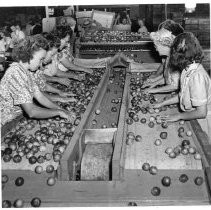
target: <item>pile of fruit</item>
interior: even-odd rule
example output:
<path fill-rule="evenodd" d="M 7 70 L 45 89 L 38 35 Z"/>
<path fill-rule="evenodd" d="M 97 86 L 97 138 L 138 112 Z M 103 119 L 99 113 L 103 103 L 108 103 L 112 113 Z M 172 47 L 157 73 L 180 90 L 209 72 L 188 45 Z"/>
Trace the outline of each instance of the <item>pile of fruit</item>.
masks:
<path fill-rule="evenodd" d="M 40 173 L 47 168 L 49 164 L 53 165 L 55 167 L 57 166 L 71 139 L 77 126 L 78 126 L 86 109 L 94 94 L 95 90 L 101 79 L 106 69 L 99 69 L 95 70 L 93 75 L 86 75 L 86 78 L 83 82 L 73 81 L 69 87 L 57 84 L 53 84 L 58 88 L 66 92 L 71 92 L 75 94 L 76 102 L 66 102 L 68 103 L 57 102 L 61 107 L 65 109 L 73 112 L 76 114 L 76 118 L 74 122 L 70 123 L 59 117 L 54 118 L 45 120 L 35 120 L 23 118 L 14 129 L 11 130 L 4 138 L 2 142 L 1 152 L 3 163 L 5 170 L 9 164 L 11 168 L 14 167 L 20 169 L 20 168 L 25 169 L 27 167 L 32 170 L 35 170 L 36 173 Z M 21 163 L 19 167 L 17 163 Z"/>
<path fill-rule="evenodd" d="M 149 34 L 143 35 L 137 33 L 125 31 L 96 31 L 92 33 L 90 32 L 86 33 L 84 37 L 82 38 L 81 39 L 82 42 L 90 42 L 88 41 L 95 42 L 131 42 L 135 42 L 143 40 L 143 38 L 148 38 L 149 40 Z"/>

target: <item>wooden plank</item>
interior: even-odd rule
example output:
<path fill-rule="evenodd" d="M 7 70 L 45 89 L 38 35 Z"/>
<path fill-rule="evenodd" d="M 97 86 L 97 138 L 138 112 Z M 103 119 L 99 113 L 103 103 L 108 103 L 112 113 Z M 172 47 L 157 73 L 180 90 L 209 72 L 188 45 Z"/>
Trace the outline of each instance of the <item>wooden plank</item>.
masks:
<path fill-rule="evenodd" d="M 203 171 L 197 170 L 160 170 L 156 176 L 151 175 L 147 172 L 136 170 L 132 171 L 130 170 L 126 172 L 124 181 L 80 181 L 75 182 L 65 181 L 57 181 L 54 186 L 48 186 L 46 183 L 46 179 L 41 179 L 39 175 L 37 175 L 32 179 L 27 179 L 24 177 L 26 181 L 24 185 L 20 187 L 14 187 L 14 178 L 10 177 L 9 181 L 4 187 L 2 195 L 2 200 L 6 199 L 13 201 L 18 198 L 23 199 L 28 204 L 32 198 L 37 197 L 41 198 L 42 202 L 42 207 L 47 206 L 95 206 L 114 206 L 118 204 L 121 206 L 127 206 L 129 202 L 133 201 L 142 206 L 165 205 L 209 205 L 209 199 L 205 183 L 200 186 L 196 186 L 194 183 L 194 179 L 196 176 L 200 176 L 204 177 Z M 163 176 L 170 176 L 172 180 L 171 186 L 167 188 L 161 185 L 161 180 Z M 160 196 L 151 196 L 151 189 L 155 186 L 161 187 L 161 192 Z M 189 178 L 188 182 L 183 184 L 179 182 L 178 177 L 185 172 Z"/>
<path fill-rule="evenodd" d="M 79 125 L 76 129 L 71 141 L 65 151 L 60 162 L 61 166 L 61 170 L 59 172 L 59 176 L 61 180 L 69 180 L 69 176 L 68 172 L 72 171 L 72 162 L 78 160 L 75 160 L 75 158 L 79 152 L 78 143 L 80 137 L 81 139 L 81 135 L 85 127 L 90 115 L 91 115 L 95 108 L 95 106 L 100 97 L 102 97 L 102 92 L 105 91 L 106 88 L 105 88 L 108 81 L 109 73 L 107 70 L 100 82 L 95 93 L 88 106 L 85 112 Z M 66 167 L 70 167 L 71 168 L 66 168 Z M 66 163 L 68 162 L 69 164 Z"/>
<path fill-rule="evenodd" d="M 152 43 L 152 40 L 148 38 L 144 39 L 143 40 L 143 41 L 127 42 L 90 42 L 92 41 L 86 42 L 80 42 L 81 47 L 82 46 L 86 46 L 91 45 L 91 46 L 106 45 L 112 45 L 110 46 L 118 45 L 116 46 L 121 45 L 144 45 L 150 43 Z"/>
<path fill-rule="evenodd" d="M 190 121 L 190 124 L 197 138 L 197 140 L 203 151 L 203 153 L 205 157 L 207 162 L 208 162 L 209 166 L 211 166 L 211 155 L 210 153 L 211 149 L 207 135 L 205 134 L 201 128 L 201 127 L 197 120 L 194 120 Z"/>
<path fill-rule="evenodd" d="M 126 76 L 125 86 L 124 87 L 124 91 L 122 99 L 122 103 L 119 118 L 119 122 L 116 136 L 116 140 L 112 162 L 112 178 L 113 180 L 117 180 L 120 179 L 120 161 L 124 151 L 123 150 L 124 146 L 123 148 L 124 142 L 123 143 L 124 129 L 124 121 L 126 116 L 127 102 L 128 93 L 129 87 L 129 81 Z"/>

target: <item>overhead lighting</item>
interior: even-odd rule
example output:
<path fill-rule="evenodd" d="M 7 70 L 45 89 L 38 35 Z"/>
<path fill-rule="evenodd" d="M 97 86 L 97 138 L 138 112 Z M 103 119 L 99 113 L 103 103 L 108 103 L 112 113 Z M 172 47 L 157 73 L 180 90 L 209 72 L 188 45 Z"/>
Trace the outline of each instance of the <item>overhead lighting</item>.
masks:
<path fill-rule="evenodd" d="M 189 1 L 191 2 L 185 3 L 185 9 L 187 13 L 191 13 L 195 11 L 196 5 L 196 3 Z"/>

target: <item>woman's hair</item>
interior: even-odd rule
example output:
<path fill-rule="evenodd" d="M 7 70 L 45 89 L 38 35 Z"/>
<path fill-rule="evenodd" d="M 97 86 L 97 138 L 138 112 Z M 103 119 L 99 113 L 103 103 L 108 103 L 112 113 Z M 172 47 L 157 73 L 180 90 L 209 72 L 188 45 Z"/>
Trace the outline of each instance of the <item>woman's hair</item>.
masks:
<path fill-rule="evenodd" d="M 57 29 L 56 35 L 57 35 L 59 39 L 63 39 L 64 38 L 68 35 L 69 35 L 71 39 L 73 33 L 72 29 L 68 26 L 58 26 Z"/>
<path fill-rule="evenodd" d="M 55 35 L 52 33 L 44 33 L 42 34 L 47 41 L 48 45 L 48 50 L 54 48 L 52 47 L 59 48 L 61 42 L 59 38 Z"/>
<path fill-rule="evenodd" d="M 21 40 L 13 49 L 12 54 L 12 58 L 17 62 L 21 61 L 24 63 L 29 62 L 33 57 L 34 53 L 42 49 L 46 50 L 48 48 L 48 44 L 46 39 L 42 36 L 40 35 L 36 35 L 29 38 L 24 39 L 26 40 Z"/>
<path fill-rule="evenodd" d="M 170 59 L 170 66 L 179 68 L 181 71 L 186 68 L 191 64 L 195 62 L 197 63 L 201 63 L 203 58 L 203 53 L 202 48 L 198 40 L 194 35 L 193 33 L 189 32 L 185 33 L 183 33 L 179 35 L 175 38 L 174 42 L 171 48 Z"/>
<path fill-rule="evenodd" d="M 167 19 L 167 20 L 163 22 L 158 26 L 158 30 L 161 30 L 159 29 L 164 28 L 172 32 L 173 35 L 176 36 L 184 32 L 184 28 L 179 24 L 173 21 L 174 20 Z"/>

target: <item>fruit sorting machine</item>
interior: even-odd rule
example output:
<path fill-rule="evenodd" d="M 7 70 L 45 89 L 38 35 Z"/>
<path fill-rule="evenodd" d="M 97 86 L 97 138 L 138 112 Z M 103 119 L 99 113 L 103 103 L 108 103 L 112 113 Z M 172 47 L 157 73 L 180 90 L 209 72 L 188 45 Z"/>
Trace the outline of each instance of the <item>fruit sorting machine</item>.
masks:
<path fill-rule="evenodd" d="M 76 53 L 78 57 L 85 58 L 94 58 L 98 57 L 100 58 L 108 56 L 112 56 L 120 51 L 125 53 L 128 56 L 134 59 L 136 62 L 145 63 L 159 62 L 160 58 L 154 48 L 153 43 L 148 35 L 144 36 L 141 36 L 136 33 L 127 32 L 113 31 L 102 31 L 100 32 L 98 31 L 93 34 L 89 33 L 84 35 L 81 39 L 76 42 Z"/>
<path fill-rule="evenodd" d="M 151 73 L 131 72 L 123 67 L 113 69 L 107 69 L 98 82 L 87 106 L 83 110 L 83 114 L 78 122 L 73 125 L 67 124 L 60 119 L 51 126 L 52 120 L 39 125 L 42 133 L 38 139 L 31 139 L 31 147 L 35 147 L 34 142 L 42 144 L 38 146 L 39 150 L 43 146 L 53 145 L 53 159 L 56 165 L 49 163 L 45 165 L 48 159 L 52 161 L 52 157 L 44 157 L 44 162 L 37 159 L 28 161 L 35 167 L 26 169 L 6 167 L 2 170 L 2 194 L 3 206 L 27 207 L 62 206 L 125 206 L 148 205 L 210 205 L 211 169 L 211 157 L 210 150 L 211 146 L 208 142 L 197 121 L 186 122 L 182 121 L 170 124 L 163 123 L 159 118 L 161 114 L 178 111 L 177 107 L 173 106 L 156 109 L 149 109 L 148 104 L 172 95 L 146 95 L 141 90 L 141 84 Z M 10 160 L 5 165 L 11 161 L 13 166 L 17 166 L 21 162 Z M 12 141 L 6 137 L 8 132 L 3 130 L 4 140 Z M 48 137 L 53 132 L 54 138 L 49 141 Z M 16 153 L 16 149 L 13 144 L 11 153 Z M 2 164 L 4 161 L 5 149 L 2 153 Z M 43 132 L 47 134 L 47 140 L 43 136 Z M 83 104 L 83 98 L 78 100 Z M 18 126 L 18 132 L 22 126 Z M 81 109 L 75 111 L 81 112 Z"/>

